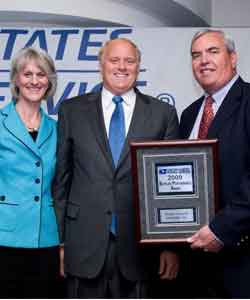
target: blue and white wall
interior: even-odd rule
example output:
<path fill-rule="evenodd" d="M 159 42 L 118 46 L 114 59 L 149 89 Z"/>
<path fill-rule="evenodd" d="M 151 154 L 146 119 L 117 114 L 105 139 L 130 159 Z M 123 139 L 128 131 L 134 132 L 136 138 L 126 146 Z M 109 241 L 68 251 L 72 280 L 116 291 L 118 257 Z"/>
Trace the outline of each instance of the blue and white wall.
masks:
<path fill-rule="evenodd" d="M 196 98 L 200 96 L 202 92 L 194 80 L 191 71 L 191 62 L 189 53 L 191 36 L 201 27 L 216 26 L 223 26 L 228 33 L 235 39 L 239 56 L 239 70 L 245 80 L 250 81 L 250 28 L 244 27 L 231 28 L 226 26 L 240 26 L 238 22 L 243 22 L 246 27 L 250 19 L 245 11 L 250 11 L 250 1 L 216 0 L 207 1 L 193 0 L 157 0 L 157 2 L 149 0 L 135 0 L 131 1 L 123 0 L 76 0 L 68 1 L 62 0 L 24 1 L 12 0 L 10 10 L 8 1 L 1 1 L 0 6 L 0 108 L 10 100 L 11 96 L 9 90 L 9 75 L 10 61 L 18 49 L 28 45 L 32 45 L 46 49 L 55 61 L 59 77 L 59 86 L 56 96 L 44 105 L 50 115 L 56 116 L 58 105 L 67 98 L 96 89 L 101 81 L 98 70 L 97 53 L 105 41 L 114 37 L 121 36 L 130 38 L 138 45 L 142 52 L 141 70 L 138 83 L 142 91 L 169 102 L 175 105 L 179 114 L 190 103 Z M 230 13 L 234 13 L 231 19 Z"/>

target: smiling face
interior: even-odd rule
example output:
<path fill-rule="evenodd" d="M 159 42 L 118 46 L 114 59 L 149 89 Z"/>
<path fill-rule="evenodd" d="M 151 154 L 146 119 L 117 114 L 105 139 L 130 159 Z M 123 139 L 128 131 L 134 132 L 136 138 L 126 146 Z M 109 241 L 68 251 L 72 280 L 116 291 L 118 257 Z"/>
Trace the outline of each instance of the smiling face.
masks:
<path fill-rule="evenodd" d="M 236 73 L 237 56 L 235 52 L 230 53 L 226 47 L 224 38 L 222 34 L 218 32 L 210 32 L 202 35 L 195 40 L 192 45 L 192 67 L 194 75 L 196 79 L 201 86 L 207 93 L 212 94 L 216 92 L 220 89 L 224 87 L 233 77 Z"/>
<path fill-rule="evenodd" d="M 115 95 L 120 95 L 125 93 L 134 87 L 139 71 L 139 59 L 138 54 L 134 46 L 127 40 L 118 39 L 110 41 L 103 51 L 101 58 L 100 65 L 100 69 L 102 76 L 103 80 L 103 84 L 105 88 Z"/>
<path fill-rule="evenodd" d="M 49 80 L 47 74 L 35 63 L 36 62 L 32 60 L 25 64 L 25 65 L 18 73 L 16 77 L 16 86 L 17 86 L 19 90 L 18 101 L 34 102 L 41 102 L 49 86 Z"/>

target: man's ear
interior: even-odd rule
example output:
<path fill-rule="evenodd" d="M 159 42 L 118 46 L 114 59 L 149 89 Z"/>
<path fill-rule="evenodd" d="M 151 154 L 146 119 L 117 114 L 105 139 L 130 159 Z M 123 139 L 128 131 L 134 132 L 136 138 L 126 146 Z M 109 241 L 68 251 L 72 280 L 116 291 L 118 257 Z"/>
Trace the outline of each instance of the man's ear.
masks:
<path fill-rule="evenodd" d="M 99 62 L 99 71 L 101 75 L 103 70 L 101 62 Z"/>
<path fill-rule="evenodd" d="M 229 55 L 231 56 L 231 60 L 233 68 L 236 69 L 237 65 L 238 58 L 236 52 L 233 52 Z"/>

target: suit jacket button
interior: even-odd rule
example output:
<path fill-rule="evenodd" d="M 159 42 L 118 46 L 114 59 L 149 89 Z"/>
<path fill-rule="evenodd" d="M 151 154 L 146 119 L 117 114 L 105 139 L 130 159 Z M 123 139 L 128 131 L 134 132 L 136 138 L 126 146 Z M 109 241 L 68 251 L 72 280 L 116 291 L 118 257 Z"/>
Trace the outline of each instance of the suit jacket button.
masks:
<path fill-rule="evenodd" d="M 107 210 L 107 214 L 110 215 L 113 213 L 109 210 L 108 212 Z"/>
<path fill-rule="evenodd" d="M 37 167 L 40 167 L 41 164 L 40 161 L 38 161 L 35 163 Z"/>
<path fill-rule="evenodd" d="M 3 194 L 1 197 L 0 195 L 0 200 L 3 201 L 5 200 L 5 196 Z"/>
<path fill-rule="evenodd" d="M 35 181 L 35 183 L 39 184 L 40 183 L 40 179 L 38 178 L 36 178 Z"/>
<path fill-rule="evenodd" d="M 35 196 L 34 199 L 37 203 L 39 200 L 39 196 Z"/>

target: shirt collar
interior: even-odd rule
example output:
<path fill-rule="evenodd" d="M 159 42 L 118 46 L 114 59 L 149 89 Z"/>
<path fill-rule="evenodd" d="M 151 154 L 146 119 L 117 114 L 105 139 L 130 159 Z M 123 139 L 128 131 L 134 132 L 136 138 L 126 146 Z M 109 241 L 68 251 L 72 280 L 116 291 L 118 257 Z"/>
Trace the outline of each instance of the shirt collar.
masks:
<path fill-rule="evenodd" d="M 109 108 L 113 103 L 112 99 L 115 95 L 113 94 L 108 90 L 104 87 L 102 89 L 102 100 L 105 108 Z M 132 105 L 131 100 L 131 99 L 135 99 L 136 95 L 134 89 L 130 89 L 129 91 L 121 95 L 120 95 L 123 99 L 124 100 L 124 104 L 129 106 Z"/>
<path fill-rule="evenodd" d="M 226 85 L 215 93 L 211 95 L 215 102 L 219 105 L 221 104 L 228 93 L 230 89 L 237 79 L 238 79 L 239 75 L 237 73 Z M 205 93 L 205 97 L 209 96 L 207 95 L 209 94 Z"/>

